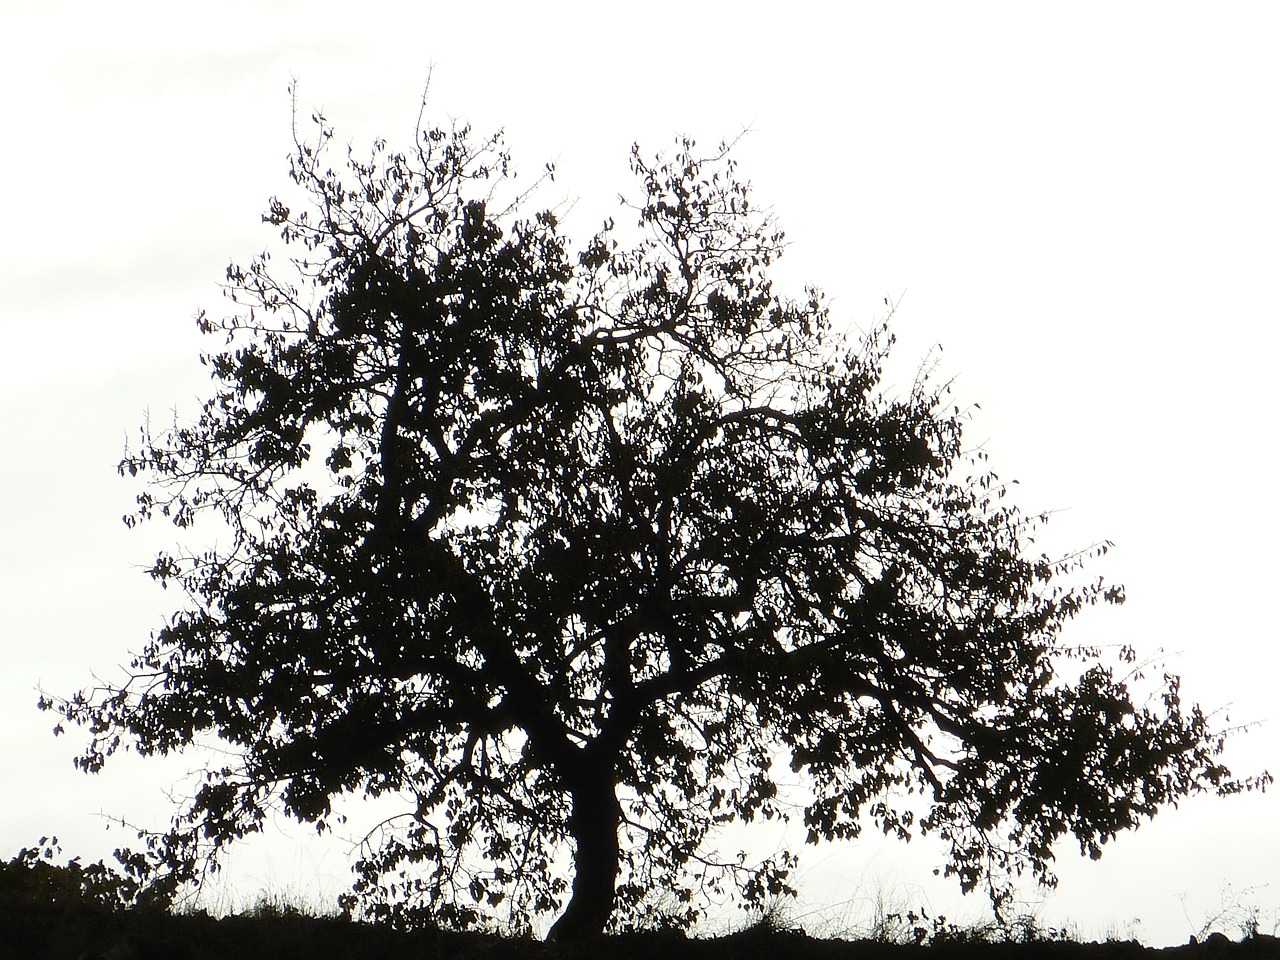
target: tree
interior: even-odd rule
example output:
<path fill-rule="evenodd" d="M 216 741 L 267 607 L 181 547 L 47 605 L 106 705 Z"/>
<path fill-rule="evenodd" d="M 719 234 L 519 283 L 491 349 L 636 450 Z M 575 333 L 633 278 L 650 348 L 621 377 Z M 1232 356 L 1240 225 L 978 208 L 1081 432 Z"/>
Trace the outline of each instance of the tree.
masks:
<path fill-rule="evenodd" d="M 515 195 L 500 138 L 475 143 L 467 128 L 422 130 L 407 154 L 381 143 L 338 173 L 324 165 L 333 130 L 318 115 L 314 140 L 296 140 L 290 178 L 306 197 L 299 211 L 274 198 L 266 215 L 291 253 L 283 267 L 267 253 L 226 271 L 232 316 L 199 324 L 226 342 L 206 357 L 217 387 L 192 422 L 142 434 L 120 471 L 150 478 L 129 525 L 162 516 L 217 546 L 159 554 L 150 575 L 188 598 L 136 657 L 124 681 L 41 702 L 92 734 L 77 765 L 94 772 L 122 745 L 159 755 L 216 738 L 235 759 L 211 770 L 151 852 L 179 880 L 278 811 L 329 830 L 343 795 L 404 797 L 406 813 L 366 838 L 348 908 L 378 919 L 472 923 L 500 903 L 525 916 L 561 910 L 552 935 L 575 938 L 636 919 L 651 888 L 673 892 L 677 921 L 694 919 L 705 894 L 736 889 L 750 904 L 787 890 L 792 852 L 758 863 L 714 849 L 720 825 L 782 816 L 803 822 L 809 841 L 855 838 L 866 820 L 895 835 L 937 834 L 950 849 L 944 872 L 1001 900 L 1016 873 L 1051 882 L 1052 845 L 1067 833 L 1095 857 L 1108 839 L 1189 793 L 1265 787 L 1266 777 L 1238 780 L 1218 761 L 1224 740 L 1201 708 L 1184 706 L 1172 676 L 1147 700 L 1131 691 L 1132 650 L 1104 663 L 1101 650 L 1068 646 L 1061 630 L 1084 607 L 1123 600 L 1121 588 L 1077 579 L 1080 557 L 1054 562 L 1032 551 L 1036 520 L 1003 501 L 1004 487 L 960 442 L 965 414 L 925 375 L 896 395 L 881 382 L 891 336 L 883 325 L 860 341 L 839 335 L 818 292 L 784 298 L 768 280 L 783 237 L 753 206 L 726 147 L 702 160 L 687 139 L 669 161 L 632 151 L 640 198 L 577 250 L 560 234 L 552 211 L 526 215 L 530 194 Z M 779 778 L 799 774 L 809 794 L 794 808 L 779 795 Z M 556 853 L 572 843 L 572 887 Z"/>

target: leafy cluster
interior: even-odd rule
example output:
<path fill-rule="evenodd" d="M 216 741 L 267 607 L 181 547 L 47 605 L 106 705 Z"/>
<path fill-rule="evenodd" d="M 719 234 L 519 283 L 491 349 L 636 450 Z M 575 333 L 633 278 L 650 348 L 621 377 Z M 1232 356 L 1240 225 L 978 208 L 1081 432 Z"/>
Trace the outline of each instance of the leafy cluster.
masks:
<path fill-rule="evenodd" d="M 61 848 L 56 837 L 41 837 L 36 846 L 22 849 L 9 861 L 0 861 L 0 902 L 63 906 L 87 905 L 112 911 L 141 907 L 165 908 L 171 903 L 173 890 L 164 884 L 149 884 L 150 865 L 144 855 L 126 850 L 116 850 L 117 868 L 100 861 L 84 866 L 77 857 L 58 864 Z"/>
<path fill-rule="evenodd" d="M 283 267 L 267 253 L 226 273 L 233 315 L 199 322 L 226 344 L 206 357 L 218 387 L 192 423 L 143 435 L 120 469 L 150 479 L 130 523 L 165 515 L 184 530 L 217 532 L 217 547 L 158 557 L 151 575 L 189 598 L 135 658 L 128 681 L 45 702 L 92 733 L 79 765 L 92 772 L 125 743 L 154 755 L 217 738 L 235 758 L 207 778 L 152 850 L 185 879 L 200 855 L 256 832 L 273 809 L 328 830 L 342 795 L 403 797 L 405 814 L 367 837 L 349 909 L 384 920 L 471 923 L 498 906 L 529 917 L 561 908 L 570 884 L 558 852 L 574 841 L 574 896 L 588 927 L 633 920 L 651 889 L 668 891 L 688 923 L 705 896 L 733 888 L 756 905 L 789 889 L 790 851 L 763 863 L 716 851 L 718 827 L 776 816 L 802 820 L 810 841 L 854 838 L 868 818 L 890 834 L 938 834 L 965 889 L 1024 868 L 1048 880 L 1052 844 L 1068 832 L 1089 852 L 1187 792 L 1244 788 L 1216 759 L 1223 742 L 1201 710 L 1181 704 L 1176 678 L 1145 704 L 1097 653 L 1064 645 L 1060 629 L 1084 607 L 1124 596 L 1101 581 L 1073 583 L 1080 558 L 1054 562 L 1030 550 L 1036 522 L 1005 502 L 1003 487 L 962 444 L 963 411 L 925 376 L 896 395 L 881 384 L 891 337 L 883 326 L 859 341 L 840 336 L 816 290 L 794 300 L 775 292 L 768 275 L 783 236 L 754 206 L 725 148 L 704 159 L 686 139 L 670 159 L 631 156 L 640 196 L 578 249 L 561 236 L 554 212 L 527 213 L 498 138 L 474 144 L 467 128 L 423 130 L 407 154 L 381 143 L 338 173 L 325 165 L 334 134 L 319 116 L 317 140 L 298 143 L 291 169 L 303 206 L 273 199 L 267 216 L 290 253 Z M 790 767 L 811 794 L 799 812 L 779 802 L 779 778 Z M 1071 657 L 1082 661 L 1070 684 L 1055 678 Z"/>

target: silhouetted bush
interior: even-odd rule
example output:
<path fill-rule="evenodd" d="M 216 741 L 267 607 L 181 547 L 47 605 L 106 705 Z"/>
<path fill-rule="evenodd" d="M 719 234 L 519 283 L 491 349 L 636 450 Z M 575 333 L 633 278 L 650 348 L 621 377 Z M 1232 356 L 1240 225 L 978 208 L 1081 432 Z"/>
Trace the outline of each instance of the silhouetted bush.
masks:
<path fill-rule="evenodd" d="M 90 905 L 113 912 L 135 907 L 167 908 L 172 902 L 172 891 L 163 884 L 144 884 L 146 861 L 143 855 L 127 850 L 116 850 L 114 856 L 122 869 L 116 869 L 101 861 L 84 866 L 76 856 L 61 864 L 54 862 L 62 853 L 56 837 L 42 837 L 35 847 L 23 848 L 9 861 L 0 861 L 0 904 L 26 903 L 58 906 Z"/>

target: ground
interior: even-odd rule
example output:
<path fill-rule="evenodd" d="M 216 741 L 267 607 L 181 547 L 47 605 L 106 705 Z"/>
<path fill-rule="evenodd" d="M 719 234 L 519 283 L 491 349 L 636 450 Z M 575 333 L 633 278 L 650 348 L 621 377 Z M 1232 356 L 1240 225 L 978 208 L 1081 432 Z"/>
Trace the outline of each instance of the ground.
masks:
<path fill-rule="evenodd" d="M 819 939 L 762 924 L 719 938 L 688 939 L 677 933 L 646 933 L 604 938 L 575 945 L 553 945 L 534 940 L 437 931 L 403 933 L 338 919 L 297 915 L 213 918 L 205 914 L 181 915 L 142 911 L 110 913 L 79 904 L 67 906 L 0 899 L 0 960 L 232 960 L 536 960 L 583 960 L 601 956 L 614 960 L 1033 960 L 1220 960 L 1280 958 L 1280 938 L 1260 936 L 1235 942 L 1217 934 L 1202 943 L 1155 950 L 1132 941 L 1096 943 L 1035 939 L 1022 942 L 986 942 L 957 935 L 926 945 Z"/>

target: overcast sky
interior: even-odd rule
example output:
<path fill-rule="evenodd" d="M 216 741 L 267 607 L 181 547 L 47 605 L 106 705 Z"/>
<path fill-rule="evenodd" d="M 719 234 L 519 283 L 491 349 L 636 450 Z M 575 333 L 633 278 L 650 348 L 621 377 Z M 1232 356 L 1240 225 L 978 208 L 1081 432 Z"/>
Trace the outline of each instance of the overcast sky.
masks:
<path fill-rule="evenodd" d="M 1241 772 L 1280 771 L 1277 695 L 1275 402 L 1280 250 L 1280 14 L 1272 3 L 697 3 L 291 2 L 111 3 L 6 0 L 0 10 L 0 173 L 5 207 L 0 242 L 0 711 L 0 859 L 52 832 L 68 852 L 94 861 L 131 836 L 104 832 L 100 812 L 160 827 L 169 815 L 163 792 L 191 763 L 123 759 L 92 779 L 71 770 L 80 735 L 52 738 L 52 717 L 35 711 L 36 685 L 65 695 L 122 664 L 181 599 L 155 591 L 140 568 L 171 530 L 126 531 L 120 521 L 138 491 L 114 467 L 145 413 L 192 412 L 206 385 L 193 313 L 224 309 L 218 285 L 229 259 L 245 262 L 275 238 L 259 221 L 269 196 L 287 188 L 291 77 L 298 78 L 301 113 L 322 106 L 343 141 L 409 143 L 428 72 L 434 118 L 464 117 L 482 132 L 501 127 L 530 180 L 551 159 L 559 169 L 545 202 L 576 201 L 569 228 L 585 235 L 630 185 L 626 159 L 633 140 L 654 152 L 686 133 L 709 145 L 749 128 L 737 151 L 741 172 L 789 234 L 782 280 L 823 286 L 843 322 L 866 329 L 884 316 L 884 299 L 902 300 L 893 322 L 903 377 L 933 347 L 960 400 L 982 405 L 970 433 L 1029 511 L 1057 510 L 1043 546 L 1058 553 L 1108 538 L 1117 545 L 1097 572 L 1127 584 L 1129 603 L 1074 625 L 1080 642 L 1129 643 L 1183 675 L 1185 696 L 1262 725 L 1233 742 L 1228 759 Z M 1182 805 L 1085 864 L 1063 847 L 1060 889 L 1038 904 L 1045 923 L 1074 923 L 1083 935 L 1132 934 L 1154 944 L 1183 942 L 1226 901 L 1258 906 L 1267 925 L 1280 919 L 1280 793 Z M 856 922 L 877 894 L 902 906 L 979 915 L 981 906 L 928 879 L 933 849 L 863 843 L 811 853 L 797 914 L 820 923 Z M 331 895 L 345 886 L 343 851 L 282 836 L 235 862 L 239 886 Z"/>

